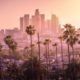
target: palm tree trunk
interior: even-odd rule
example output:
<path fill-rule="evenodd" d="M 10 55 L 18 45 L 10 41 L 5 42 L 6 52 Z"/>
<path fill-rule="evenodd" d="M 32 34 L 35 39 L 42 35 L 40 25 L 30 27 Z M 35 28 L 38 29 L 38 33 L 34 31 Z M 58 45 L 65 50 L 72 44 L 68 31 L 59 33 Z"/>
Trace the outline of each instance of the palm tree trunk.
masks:
<path fill-rule="evenodd" d="M 33 54 L 32 43 L 32 35 L 30 35 L 30 40 L 31 40 L 30 44 L 31 50 L 31 57 L 32 61 L 31 64 L 32 72 L 31 70 L 31 75 L 33 75 Z"/>
<path fill-rule="evenodd" d="M 30 40 L 31 40 L 30 44 L 31 50 L 31 58 L 33 58 L 32 47 L 32 35 L 30 35 Z"/>
<path fill-rule="evenodd" d="M 58 68 L 58 58 L 57 55 L 58 57 L 57 50 L 57 44 L 56 46 L 56 65 Z"/>
<path fill-rule="evenodd" d="M 46 73 L 46 77 L 47 79 L 48 71 L 48 56 L 47 45 L 45 45 L 45 51 L 46 55 L 45 53 L 46 61 L 46 70 L 47 68 Z"/>
<path fill-rule="evenodd" d="M 41 57 L 40 52 L 40 37 L 38 32 L 38 47 L 39 53 L 38 51 L 39 55 L 39 63 L 40 61 L 40 55 Z"/>
<path fill-rule="evenodd" d="M 47 45 L 45 45 L 46 49 L 46 65 L 47 63 L 46 67 L 47 65 L 47 71 L 48 69 L 48 56 Z"/>
<path fill-rule="evenodd" d="M 47 52 L 48 59 L 48 63 L 50 66 L 50 62 L 49 58 L 50 60 L 49 55 L 49 42 L 47 48 L 48 46 L 48 54 Z"/>
<path fill-rule="evenodd" d="M 62 68 L 64 68 L 64 63 L 63 54 L 63 50 L 62 39 L 61 42 L 61 51 L 62 57 L 61 55 L 62 59 Z"/>
<path fill-rule="evenodd" d="M 68 45 L 68 55 L 69 65 L 70 63 L 70 52 L 69 43 Z"/>

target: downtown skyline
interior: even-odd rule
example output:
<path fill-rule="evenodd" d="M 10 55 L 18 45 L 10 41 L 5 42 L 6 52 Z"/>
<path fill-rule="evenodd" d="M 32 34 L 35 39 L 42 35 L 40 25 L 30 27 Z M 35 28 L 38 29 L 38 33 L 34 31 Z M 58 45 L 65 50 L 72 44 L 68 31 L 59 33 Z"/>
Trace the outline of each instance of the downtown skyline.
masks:
<path fill-rule="evenodd" d="M 35 10 L 35 9 L 39 9 L 42 14 L 45 14 L 47 19 L 50 19 L 50 16 L 53 14 L 57 15 L 59 18 L 60 24 L 63 25 L 67 23 L 70 23 L 75 26 L 79 28 L 80 24 L 79 23 L 80 19 L 79 21 L 80 17 L 79 14 L 80 14 L 79 10 L 80 6 L 79 5 L 80 1 L 78 0 L 39 0 L 41 1 L 37 0 L 32 0 L 34 1 L 30 0 L 20 0 L 22 1 L 18 0 L 15 1 L 11 0 L 6 0 L 8 1 L 4 0 L 0 0 L 0 11 L 1 9 L 0 16 L 0 26 L 1 30 L 3 27 L 3 29 L 6 28 L 10 28 L 19 27 L 17 28 L 21 27 L 19 25 L 19 17 L 20 17 L 25 14 L 27 13 L 31 15 L 33 15 L 33 14 Z"/>
<path fill-rule="evenodd" d="M 34 15 L 32 15 L 32 16 L 30 14 L 25 14 L 22 17 L 20 17 L 20 30 L 21 32 L 25 32 L 27 26 L 32 25 L 34 26 L 36 31 L 40 33 L 45 33 L 46 31 L 47 33 L 53 33 L 54 32 L 56 35 L 58 33 L 61 31 L 61 26 L 59 22 L 59 20 L 58 17 L 56 15 L 52 14 L 50 19 L 47 19 L 47 20 L 45 19 L 46 17 L 45 17 L 45 14 L 41 14 L 41 12 L 39 11 L 39 9 L 37 9 L 35 10 Z M 30 17 L 31 16 L 31 17 Z"/>

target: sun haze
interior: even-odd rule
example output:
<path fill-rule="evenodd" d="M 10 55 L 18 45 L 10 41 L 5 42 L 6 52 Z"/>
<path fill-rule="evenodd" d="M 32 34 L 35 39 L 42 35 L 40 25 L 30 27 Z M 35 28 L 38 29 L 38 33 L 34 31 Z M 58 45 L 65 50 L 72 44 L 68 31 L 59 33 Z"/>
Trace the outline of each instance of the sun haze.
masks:
<path fill-rule="evenodd" d="M 80 21 L 79 23 L 80 19 L 80 0 L 0 0 L 0 28 L 10 28 L 19 27 L 19 17 L 20 17 L 27 13 L 31 15 L 34 14 L 35 9 L 39 9 L 42 14 L 43 12 L 46 16 L 46 18 L 50 18 L 51 14 L 56 14 L 59 18 L 60 24 L 62 25 L 66 23 L 70 23 L 78 28 L 80 27 Z"/>

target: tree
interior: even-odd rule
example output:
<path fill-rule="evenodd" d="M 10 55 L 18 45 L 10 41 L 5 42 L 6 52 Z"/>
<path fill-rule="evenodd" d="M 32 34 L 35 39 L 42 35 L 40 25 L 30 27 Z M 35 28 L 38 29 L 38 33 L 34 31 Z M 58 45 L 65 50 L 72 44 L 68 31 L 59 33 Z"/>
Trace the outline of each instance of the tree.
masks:
<path fill-rule="evenodd" d="M 33 60 L 33 50 L 32 41 L 32 37 L 35 33 L 35 31 L 34 26 L 30 25 L 26 27 L 26 31 L 29 36 L 30 34 L 30 41 L 31 53 L 31 57 Z M 30 63 L 32 63 L 31 67 L 33 70 L 33 62 Z M 31 73 L 33 73 L 32 71 Z"/>
<path fill-rule="evenodd" d="M 58 58 L 57 47 L 57 45 L 59 44 L 55 43 L 51 45 L 56 48 L 56 62 L 58 68 Z"/>
<path fill-rule="evenodd" d="M 26 31 L 28 35 L 29 33 L 30 37 L 30 42 L 31 40 L 30 45 L 31 47 L 32 43 L 32 37 L 35 33 L 35 31 L 34 26 L 30 25 L 26 27 Z M 32 52 L 33 54 L 32 50 L 32 46 L 31 48 L 31 57 L 33 57 L 33 55 Z"/>
<path fill-rule="evenodd" d="M 16 58 L 16 53 L 17 43 L 12 39 L 13 38 L 9 35 L 5 37 L 4 40 L 5 42 L 8 46 L 10 50 L 10 52 L 11 50 L 13 54 Z"/>
<path fill-rule="evenodd" d="M 40 53 L 41 55 L 40 48 L 40 43 L 41 45 L 40 36 L 38 32 L 37 36 L 38 40 L 37 45 L 38 43 L 38 48 L 39 58 L 39 62 L 41 57 Z"/>
<path fill-rule="evenodd" d="M 61 51 L 62 63 L 63 68 L 64 68 L 64 64 L 63 53 L 63 43 L 62 45 L 63 37 L 61 36 L 57 37 L 59 38 L 61 46 Z"/>
<path fill-rule="evenodd" d="M 47 57 L 46 55 L 49 65 L 50 63 L 49 56 L 50 58 L 49 53 L 49 45 L 51 41 L 50 39 L 45 39 L 44 45 L 45 43 L 46 47 L 46 51 L 47 49 L 46 53 Z"/>
<path fill-rule="evenodd" d="M 73 53 L 73 59 L 74 57 L 74 46 L 75 44 L 78 40 L 79 34 L 76 33 L 75 27 L 70 24 L 65 24 L 64 26 L 65 30 L 63 34 L 63 37 L 66 42 L 68 46 L 68 52 L 69 62 L 70 64 L 70 56 L 69 45 L 72 49 Z"/>

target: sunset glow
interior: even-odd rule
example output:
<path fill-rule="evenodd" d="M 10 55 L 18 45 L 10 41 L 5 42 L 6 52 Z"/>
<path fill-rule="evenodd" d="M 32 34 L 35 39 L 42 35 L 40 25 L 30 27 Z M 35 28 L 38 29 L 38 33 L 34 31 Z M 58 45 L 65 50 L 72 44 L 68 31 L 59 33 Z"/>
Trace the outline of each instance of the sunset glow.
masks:
<path fill-rule="evenodd" d="M 34 14 L 35 9 L 39 9 L 42 14 L 43 12 L 46 16 L 46 18 L 50 18 L 50 17 L 52 13 L 57 15 L 59 18 L 60 24 L 63 25 L 66 23 L 70 23 L 78 28 L 80 27 L 80 10 L 79 12 L 80 8 L 80 0 L 0 0 L 0 28 L 10 28 L 19 27 L 19 17 L 20 17 L 27 13 L 32 14 L 30 15 Z"/>

